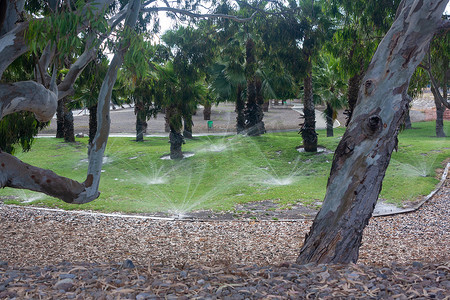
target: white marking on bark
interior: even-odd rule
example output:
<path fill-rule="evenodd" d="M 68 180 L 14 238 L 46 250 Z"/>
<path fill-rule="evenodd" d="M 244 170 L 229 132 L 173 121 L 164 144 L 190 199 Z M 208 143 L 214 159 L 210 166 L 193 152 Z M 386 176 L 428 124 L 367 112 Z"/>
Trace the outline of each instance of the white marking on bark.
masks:
<path fill-rule="evenodd" d="M 14 42 L 15 36 L 11 34 L 8 34 L 4 35 L 0 40 L 0 53 L 3 52 L 4 49 L 9 46 L 14 45 Z"/>

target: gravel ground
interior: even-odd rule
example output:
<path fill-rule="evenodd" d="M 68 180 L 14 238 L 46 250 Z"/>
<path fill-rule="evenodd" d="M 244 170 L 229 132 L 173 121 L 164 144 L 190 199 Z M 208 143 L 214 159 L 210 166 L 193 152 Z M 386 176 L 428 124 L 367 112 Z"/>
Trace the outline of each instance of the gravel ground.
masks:
<path fill-rule="evenodd" d="M 63 298 L 92 299 L 157 299 L 198 298 L 202 299 L 289 298 L 333 298 L 340 297 L 369 298 L 448 298 L 450 294 L 450 186 L 448 178 L 440 191 L 418 211 L 412 213 L 372 219 L 365 231 L 358 265 L 315 265 L 297 266 L 294 262 L 305 234 L 312 222 L 307 220 L 288 222 L 258 221 L 171 221 L 130 219 L 92 215 L 81 215 L 68 212 L 50 212 L 0 205 L 0 298 L 59 299 Z"/>

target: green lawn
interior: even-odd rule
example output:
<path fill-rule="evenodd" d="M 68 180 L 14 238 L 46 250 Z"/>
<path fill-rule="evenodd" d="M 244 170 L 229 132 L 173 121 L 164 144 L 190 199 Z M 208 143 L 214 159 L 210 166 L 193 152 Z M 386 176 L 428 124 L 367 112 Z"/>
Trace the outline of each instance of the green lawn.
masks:
<path fill-rule="evenodd" d="M 301 144 L 301 137 L 295 132 L 266 134 L 260 137 L 229 136 L 225 137 L 210 136 L 188 140 L 182 150 L 196 155 L 180 161 L 161 160 L 161 156 L 168 154 L 169 146 L 167 138 L 149 138 L 143 143 L 136 143 L 130 138 L 110 138 L 108 144 L 100 187 L 101 195 L 99 199 L 84 205 L 70 205 L 42 194 L 7 188 L 0 191 L 0 197 L 5 203 L 42 205 L 67 209 L 77 209 L 130 212 L 183 211 L 202 209 L 227 210 L 232 208 L 235 204 L 269 199 L 277 201 L 288 207 L 293 203 L 300 202 L 311 205 L 323 199 L 333 154 L 313 154 L 299 153 L 295 148 Z M 414 123 L 414 129 L 402 132 L 399 138 L 399 151 L 393 154 L 380 197 L 397 204 L 428 194 L 436 185 L 435 169 L 442 167 L 442 162 L 450 156 L 450 138 L 438 139 L 434 137 L 434 123 Z M 77 144 L 68 144 L 53 138 L 42 138 L 36 140 L 31 151 L 27 153 L 19 153 L 18 157 L 24 161 L 39 167 L 51 169 L 59 174 L 80 181 L 84 181 L 87 167 L 87 138 L 77 139 Z M 319 131 L 319 144 L 331 150 L 335 149 L 344 130 L 337 129 L 334 137 L 327 138 L 324 131 Z M 450 122 L 446 122 L 445 127 L 450 128 Z"/>

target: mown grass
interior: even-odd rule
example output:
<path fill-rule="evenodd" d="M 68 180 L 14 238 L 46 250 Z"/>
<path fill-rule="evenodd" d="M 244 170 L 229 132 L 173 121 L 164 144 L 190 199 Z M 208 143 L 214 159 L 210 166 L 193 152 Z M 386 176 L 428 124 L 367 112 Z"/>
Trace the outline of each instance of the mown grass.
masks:
<path fill-rule="evenodd" d="M 42 194 L 7 188 L 0 192 L 0 197 L 5 203 L 41 205 L 69 209 L 81 209 L 111 212 L 136 212 L 140 213 L 160 211 L 182 212 L 201 209 L 225 210 L 232 209 L 235 204 L 263 200 L 274 200 L 286 206 L 298 202 L 315 206 L 324 196 L 333 154 L 317 154 L 299 153 L 295 148 L 301 144 L 301 137 L 295 132 L 265 134 L 259 137 L 217 136 L 200 137 L 189 141 L 183 147 L 184 152 L 193 152 L 195 156 L 179 161 L 163 160 L 159 158 L 168 153 L 169 146 L 167 138 L 148 138 L 144 143 L 136 143 L 130 138 L 110 138 L 108 144 L 100 187 L 101 195 L 99 199 L 84 205 L 71 205 Z M 449 138 L 439 139 L 434 137 L 434 123 L 414 123 L 414 129 L 402 132 L 399 138 L 399 151 L 393 154 L 391 164 L 387 172 L 380 197 L 398 205 L 427 194 L 434 188 L 437 182 L 435 170 L 442 167 L 441 163 L 450 156 Z M 59 174 L 84 182 L 87 166 L 87 138 L 77 139 L 77 144 L 68 144 L 54 138 L 46 139 L 37 139 L 31 151 L 27 153 L 21 153 L 17 156 L 27 163 L 52 170 Z M 327 138 L 324 131 L 319 131 L 319 144 L 332 151 L 336 148 L 344 129 L 336 129 L 334 137 Z M 445 126 L 449 129 L 450 121 Z"/>

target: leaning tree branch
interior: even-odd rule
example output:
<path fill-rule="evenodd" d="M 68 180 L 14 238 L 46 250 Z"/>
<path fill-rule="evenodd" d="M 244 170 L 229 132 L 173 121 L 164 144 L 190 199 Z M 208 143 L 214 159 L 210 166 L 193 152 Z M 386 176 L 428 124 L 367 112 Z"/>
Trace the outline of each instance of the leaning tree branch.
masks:
<path fill-rule="evenodd" d="M 25 189 L 43 193 L 60 199 L 68 203 L 79 203 L 76 199 L 84 192 L 89 184 L 88 181 L 81 183 L 65 177 L 60 176 L 49 170 L 36 167 L 25 163 L 13 156 L 0 150 L 0 188 L 8 187 L 12 188 Z"/>

